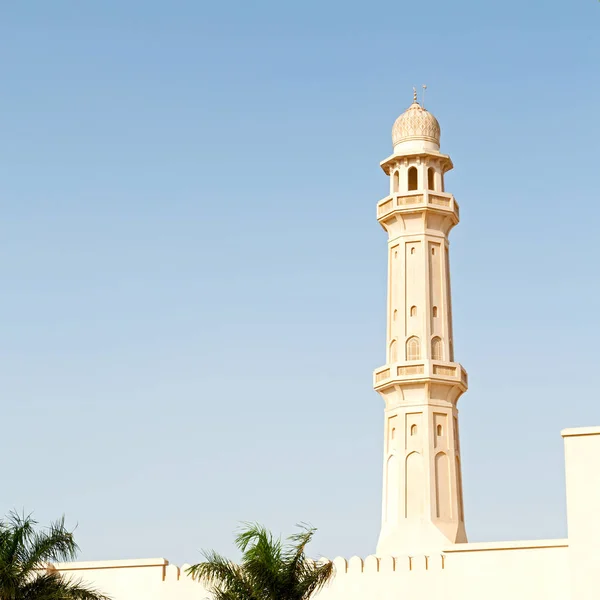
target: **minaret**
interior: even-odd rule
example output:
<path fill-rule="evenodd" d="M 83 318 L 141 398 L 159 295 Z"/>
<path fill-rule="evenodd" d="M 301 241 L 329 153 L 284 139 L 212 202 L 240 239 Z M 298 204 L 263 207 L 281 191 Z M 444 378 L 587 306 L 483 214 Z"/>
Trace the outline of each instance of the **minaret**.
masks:
<path fill-rule="evenodd" d="M 454 362 L 448 233 L 459 222 L 459 208 L 453 196 L 444 190 L 444 174 L 453 167 L 450 157 L 439 152 L 440 127 L 434 116 L 418 104 L 415 92 L 413 104 L 395 121 L 392 131 L 394 153 L 380 164 L 390 179 L 390 194 L 377 204 L 377 219 L 388 234 L 387 363 L 374 372 L 374 388 L 385 400 L 383 503 L 382 527 L 377 550 L 377 555 L 397 555 L 420 551 L 440 550 L 451 543 L 466 542 L 463 508 L 457 402 L 467 388 L 467 374 L 460 364 Z"/>

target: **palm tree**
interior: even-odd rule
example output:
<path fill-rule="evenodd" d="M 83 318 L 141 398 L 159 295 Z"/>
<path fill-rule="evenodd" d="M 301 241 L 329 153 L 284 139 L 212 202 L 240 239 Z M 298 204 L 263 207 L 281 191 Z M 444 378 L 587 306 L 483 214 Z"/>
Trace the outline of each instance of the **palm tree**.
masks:
<path fill-rule="evenodd" d="M 203 552 L 205 560 L 188 568 L 187 573 L 208 585 L 211 592 L 216 600 L 307 600 L 331 580 L 334 572 L 332 561 L 314 561 L 306 557 L 305 550 L 316 530 L 311 527 L 300 525 L 300 532 L 287 538 L 287 543 L 283 544 L 280 539 L 276 539 L 263 527 L 257 524 L 245 524 L 245 528 L 240 532 L 235 541 L 236 545 L 243 554 L 239 565 L 213 551 Z"/>
<path fill-rule="evenodd" d="M 12 511 L 4 520 L 0 520 L 0 600 L 109 600 L 107 597 L 78 581 L 65 577 L 53 568 L 51 563 L 73 560 L 79 548 L 73 538 L 73 534 L 64 528 L 64 518 L 53 523 L 46 529 L 36 529 L 37 523 L 31 516 L 20 516 Z"/>

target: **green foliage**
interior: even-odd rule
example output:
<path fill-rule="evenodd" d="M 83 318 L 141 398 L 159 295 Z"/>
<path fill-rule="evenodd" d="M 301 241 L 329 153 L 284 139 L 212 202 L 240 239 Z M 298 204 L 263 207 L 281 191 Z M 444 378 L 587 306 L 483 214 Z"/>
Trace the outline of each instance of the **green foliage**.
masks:
<path fill-rule="evenodd" d="M 334 573 L 331 561 L 316 562 L 306 557 L 305 550 L 316 530 L 304 525 L 300 525 L 300 532 L 289 537 L 285 545 L 259 524 L 245 524 L 245 527 L 236 538 L 236 545 L 243 554 L 241 561 L 237 564 L 212 551 L 203 552 L 205 561 L 190 567 L 187 572 L 207 585 L 216 600 L 307 600 L 316 592 L 329 582 Z"/>
<path fill-rule="evenodd" d="M 109 600 L 107 597 L 75 580 L 64 576 L 52 568 L 51 563 L 73 560 L 77 555 L 78 547 L 73 538 L 73 534 L 64 528 L 64 518 L 53 523 L 47 529 L 36 529 L 37 522 L 30 516 L 21 516 L 11 512 L 6 519 L 0 521 L 0 600 Z"/>

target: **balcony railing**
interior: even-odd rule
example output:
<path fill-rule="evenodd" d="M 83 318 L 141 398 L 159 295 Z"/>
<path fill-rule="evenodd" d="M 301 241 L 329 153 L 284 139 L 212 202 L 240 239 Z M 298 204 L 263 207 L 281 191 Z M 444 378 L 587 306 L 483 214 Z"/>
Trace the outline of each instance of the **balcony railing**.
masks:
<path fill-rule="evenodd" d="M 377 209 L 377 216 L 381 217 L 386 215 L 395 209 L 422 205 L 428 205 L 453 210 L 458 217 L 459 211 L 458 204 L 451 194 L 443 194 L 426 191 L 425 193 L 420 192 L 404 194 L 395 194 L 388 197 L 379 202 Z"/>
<path fill-rule="evenodd" d="M 390 364 L 374 372 L 374 380 L 376 385 L 388 380 L 400 379 L 418 377 L 416 378 L 441 377 L 450 377 L 456 381 L 462 382 L 465 386 L 468 385 L 468 377 L 466 371 L 457 363 L 445 363 L 428 360 L 412 363 Z"/>

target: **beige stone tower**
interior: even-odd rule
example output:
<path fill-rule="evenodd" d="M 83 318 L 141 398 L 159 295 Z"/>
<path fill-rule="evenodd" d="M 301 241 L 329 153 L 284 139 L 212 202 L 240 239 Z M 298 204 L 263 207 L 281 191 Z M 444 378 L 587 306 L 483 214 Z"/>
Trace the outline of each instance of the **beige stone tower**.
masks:
<path fill-rule="evenodd" d="M 457 401 L 467 388 L 467 374 L 460 364 L 454 362 L 448 233 L 459 222 L 459 208 L 453 196 L 444 190 L 444 174 L 453 167 L 450 157 L 439 152 L 440 127 L 434 116 L 418 104 L 416 94 L 413 103 L 394 123 L 392 134 L 394 152 L 380 164 L 390 179 L 390 194 L 377 204 L 377 219 L 388 234 L 387 361 L 374 374 L 374 388 L 385 400 L 383 511 L 382 527 L 377 550 L 377 555 L 395 555 L 440 549 L 450 543 L 466 542 L 463 509 Z"/>

